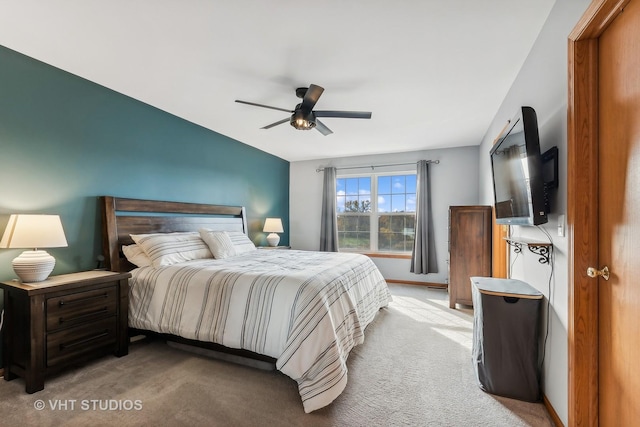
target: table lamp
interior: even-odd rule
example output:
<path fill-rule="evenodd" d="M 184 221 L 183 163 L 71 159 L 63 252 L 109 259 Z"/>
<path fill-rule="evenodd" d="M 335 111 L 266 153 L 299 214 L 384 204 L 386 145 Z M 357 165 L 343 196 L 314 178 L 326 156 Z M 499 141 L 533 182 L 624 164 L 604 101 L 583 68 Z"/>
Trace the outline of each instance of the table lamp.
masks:
<path fill-rule="evenodd" d="M 67 242 L 59 215 L 12 214 L 10 218 L 0 244 L 0 248 L 19 248 L 23 249 L 32 248 L 34 250 L 26 250 L 11 262 L 14 270 L 22 282 L 27 283 L 45 281 L 55 266 L 55 258 L 40 248 L 67 247 Z"/>
<path fill-rule="evenodd" d="M 263 230 L 263 232 L 270 233 L 266 238 L 269 245 L 273 247 L 277 246 L 280 240 L 278 233 L 284 232 L 282 222 L 280 218 L 266 218 Z"/>

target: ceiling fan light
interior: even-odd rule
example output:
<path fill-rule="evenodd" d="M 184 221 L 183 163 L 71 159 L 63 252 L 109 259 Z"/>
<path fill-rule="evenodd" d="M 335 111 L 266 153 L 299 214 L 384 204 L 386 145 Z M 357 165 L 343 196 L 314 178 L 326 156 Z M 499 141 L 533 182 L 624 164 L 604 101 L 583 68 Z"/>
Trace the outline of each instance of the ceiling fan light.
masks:
<path fill-rule="evenodd" d="M 316 124 L 311 114 L 306 115 L 301 111 L 297 110 L 291 117 L 290 123 L 295 129 L 302 130 L 308 130 L 314 128 Z"/>

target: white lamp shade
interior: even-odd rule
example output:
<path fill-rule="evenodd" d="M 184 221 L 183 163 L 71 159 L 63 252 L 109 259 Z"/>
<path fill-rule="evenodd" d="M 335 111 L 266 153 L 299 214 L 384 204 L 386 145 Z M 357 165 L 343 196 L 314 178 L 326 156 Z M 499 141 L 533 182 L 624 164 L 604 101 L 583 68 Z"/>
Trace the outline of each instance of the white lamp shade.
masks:
<path fill-rule="evenodd" d="M 263 232 L 272 233 L 280 233 L 284 232 L 282 222 L 280 218 L 266 218 L 263 230 Z"/>
<path fill-rule="evenodd" d="M 68 246 L 59 215 L 28 215 L 16 214 L 11 215 L 5 232 L 0 243 L 0 248 L 31 248 L 35 250 L 27 250 L 13 260 L 12 265 L 15 272 L 22 281 L 26 283 L 45 281 L 55 266 L 55 258 L 44 251 L 36 248 L 64 247 Z"/>
<path fill-rule="evenodd" d="M 59 215 L 42 215 L 20 214 L 15 214 L 10 216 L 7 227 L 0 243 L 0 248 L 21 248 L 25 249 L 30 248 L 34 249 L 39 248 L 68 247 L 67 241 L 62 226 Z"/>

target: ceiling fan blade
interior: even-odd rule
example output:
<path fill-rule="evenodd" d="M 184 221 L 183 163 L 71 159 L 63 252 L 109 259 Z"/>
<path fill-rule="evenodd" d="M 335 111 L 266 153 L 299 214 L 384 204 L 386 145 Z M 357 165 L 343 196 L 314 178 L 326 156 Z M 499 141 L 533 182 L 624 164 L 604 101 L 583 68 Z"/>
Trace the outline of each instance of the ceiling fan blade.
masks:
<path fill-rule="evenodd" d="M 315 121 L 316 125 L 315 128 L 325 136 L 326 136 L 333 133 L 329 128 L 320 121 L 316 119 Z"/>
<path fill-rule="evenodd" d="M 290 117 L 283 119 L 273 123 L 265 126 L 260 129 L 269 129 L 276 126 L 290 121 Z"/>
<path fill-rule="evenodd" d="M 315 116 L 318 117 L 344 118 L 349 118 L 370 119 L 372 115 L 372 112 L 348 111 L 314 111 Z"/>
<path fill-rule="evenodd" d="M 261 104 L 250 102 L 239 100 L 235 100 L 235 102 L 250 105 L 255 106 L 272 109 L 275 110 L 282 111 L 290 113 L 293 113 L 294 111 L 287 109 L 276 107 Z"/>
<path fill-rule="evenodd" d="M 301 104 L 300 108 L 304 111 L 311 111 L 324 91 L 324 88 L 313 84 L 311 84 L 307 90 Z"/>

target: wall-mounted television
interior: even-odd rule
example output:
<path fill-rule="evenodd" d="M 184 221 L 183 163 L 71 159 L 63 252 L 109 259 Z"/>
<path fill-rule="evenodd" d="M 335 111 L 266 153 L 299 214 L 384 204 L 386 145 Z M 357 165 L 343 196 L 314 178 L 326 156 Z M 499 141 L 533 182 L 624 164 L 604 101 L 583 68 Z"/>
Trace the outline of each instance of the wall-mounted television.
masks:
<path fill-rule="evenodd" d="M 539 225 L 547 222 L 548 207 L 545 202 L 545 183 L 543 175 L 543 162 L 541 157 L 536 111 L 531 107 L 523 106 L 518 111 L 500 135 L 490 152 L 494 192 L 496 223 L 510 225 Z"/>

